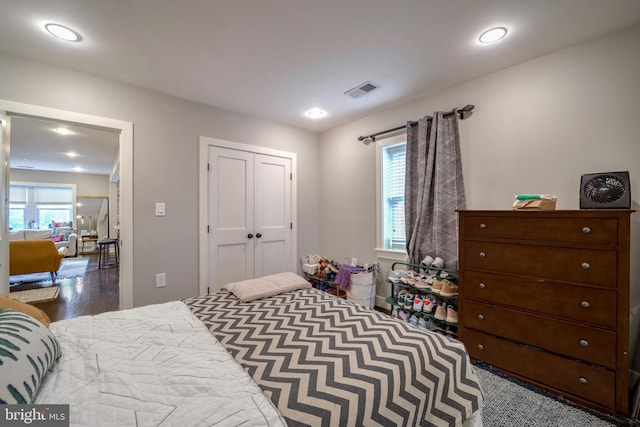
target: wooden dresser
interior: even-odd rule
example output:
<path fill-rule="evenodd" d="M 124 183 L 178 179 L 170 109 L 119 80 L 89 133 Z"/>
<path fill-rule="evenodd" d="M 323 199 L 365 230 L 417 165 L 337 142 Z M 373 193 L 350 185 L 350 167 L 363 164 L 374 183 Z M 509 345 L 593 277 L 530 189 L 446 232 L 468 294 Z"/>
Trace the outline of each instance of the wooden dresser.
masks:
<path fill-rule="evenodd" d="M 633 210 L 511 211 L 467 211 L 459 211 L 459 266 L 460 274 L 459 305 L 459 339 L 464 342 L 472 359 L 483 361 L 528 382 L 581 404 L 614 414 L 629 415 L 629 320 L 630 216 Z"/>

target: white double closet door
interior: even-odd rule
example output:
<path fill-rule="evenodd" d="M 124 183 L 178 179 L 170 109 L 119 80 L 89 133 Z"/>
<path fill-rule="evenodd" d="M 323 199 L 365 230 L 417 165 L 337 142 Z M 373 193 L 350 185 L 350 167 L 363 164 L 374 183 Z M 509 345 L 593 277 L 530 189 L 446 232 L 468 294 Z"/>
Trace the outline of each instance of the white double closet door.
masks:
<path fill-rule="evenodd" d="M 208 238 L 209 292 L 215 292 L 224 284 L 291 270 L 292 250 L 292 159 L 288 158 L 214 146 L 209 146 L 208 203 L 209 229 Z"/>

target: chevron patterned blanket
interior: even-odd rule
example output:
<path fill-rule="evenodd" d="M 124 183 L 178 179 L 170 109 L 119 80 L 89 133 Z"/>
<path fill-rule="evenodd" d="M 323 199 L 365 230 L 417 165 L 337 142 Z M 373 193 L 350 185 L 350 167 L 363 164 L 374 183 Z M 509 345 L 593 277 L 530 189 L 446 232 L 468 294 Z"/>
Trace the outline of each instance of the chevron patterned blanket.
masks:
<path fill-rule="evenodd" d="M 230 293 L 223 292 L 189 299 L 183 301 L 249 374 L 292 426 L 405 426 L 409 425 L 460 426 L 482 407 L 483 398 L 477 378 L 462 343 L 445 336 L 423 330 L 380 313 L 313 289 L 303 289 L 247 303 L 243 303 Z"/>

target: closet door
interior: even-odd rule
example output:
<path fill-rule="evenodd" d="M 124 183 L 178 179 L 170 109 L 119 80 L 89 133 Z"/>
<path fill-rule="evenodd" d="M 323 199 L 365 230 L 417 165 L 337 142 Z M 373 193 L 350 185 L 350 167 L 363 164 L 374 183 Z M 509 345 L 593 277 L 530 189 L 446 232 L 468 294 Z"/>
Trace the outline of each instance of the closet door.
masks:
<path fill-rule="evenodd" d="M 208 254 L 209 282 L 210 292 L 218 291 L 221 285 L 254 277 L 254 246 L 255 242 L 254 219 L 254 153 L 218 147 L 209 147 L 209 162 L 210 166 L 208 188 L 209 241 Z"/>
<path fill-rule="evenodd" d="M 210 146 L 208 156 L 209 169 L 208 176 L 208 245 L 207 249 L 208 287 L 210 293 L 219 290 L 224 284 L 296 269 L 292 264 L 292 158 L 283 157 L 214 146 Z"/>
<path fill-rule="evenodd" d="M 261 154 L 255 154 L 255 236 L 255 261 L 254 276 L 258 277 L 290 270 L 292 225 L 291 220 L 291 159 Z"/>

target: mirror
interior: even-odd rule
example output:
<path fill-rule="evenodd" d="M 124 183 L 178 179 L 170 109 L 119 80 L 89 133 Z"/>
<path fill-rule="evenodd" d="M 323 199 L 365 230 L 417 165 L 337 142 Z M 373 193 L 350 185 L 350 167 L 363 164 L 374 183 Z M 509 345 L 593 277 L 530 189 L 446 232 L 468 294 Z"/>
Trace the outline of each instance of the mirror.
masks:
<path fill-rule="evenodd" d="M 88 235 L 97 236 L 98 240 L 110 237 L 109 232 L 109 201 L 107 196 L 77 196 L 76 200 L 77 206 L 76 227 L 79 238 L 84 235 Z"/>

